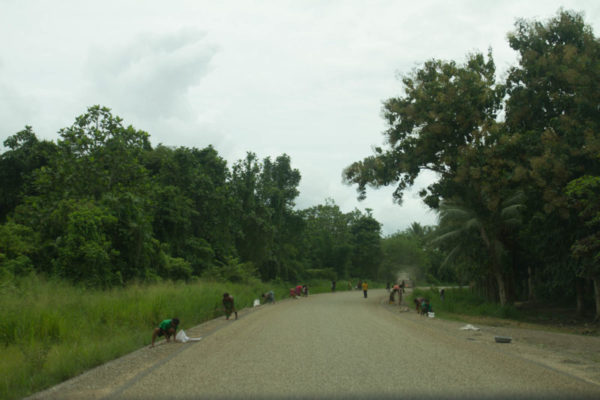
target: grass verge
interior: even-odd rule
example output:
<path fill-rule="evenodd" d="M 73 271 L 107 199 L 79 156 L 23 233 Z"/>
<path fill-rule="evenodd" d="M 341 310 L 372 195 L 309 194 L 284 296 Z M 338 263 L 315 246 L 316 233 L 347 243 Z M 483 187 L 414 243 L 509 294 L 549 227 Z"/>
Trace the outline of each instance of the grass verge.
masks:
<path fill-rule="evenodd" d="M 509 326 L 565 333 L 596 336 L 600 335 L 600 326 L 591 322 L 591 318 L 575 317 L 573 310 L 550 305 L 538 304 L 514 304 L 502 306 L 497 303 L 490 302 L 467 289 L 446 289 L 444 299 L 442 300 L 438 289 L 415 289 L 407 300 L 410 306 L 414 305 L 414 299 L 420 297 L 429 299 L 436 316 L 441 318 L 475 324 L 483 324 L 493 326 Z"/>
<path fill-rule="evenodd" d="M 105 291 L 88 289 L 57 280 L 47 280 L 34 275 L 16 280 L 9 286 L 0 287 L 0 307 L 2 314 L 0 321 L 0 343 L 3 355 L 0 365 L 0 399 L 20 398 L 54 385 L 79 374 L 86 370 L 133 351 L 150 343 L 152 330 L 163 319 L 177 317 L 181 320 L 181 329 L 187 329 L 203 322 L 223 315 L 221 300 L 223 292 L 229 292 L 234 296 L 238 310 L 252 306 L 254 299 L 260 298 L 261 293 L 271 290 L 275 291 L 277 300 L 288 297 L 290 284 L 280 282 L 271 284 L 255 281 L 246 284 L 196 281 L 192 283 L 180 283 L 167 282 L 150 285 L 137 284 Z M 330 291 L 330 281 L 309 281 L 308 285 L 312 294 Z"/>

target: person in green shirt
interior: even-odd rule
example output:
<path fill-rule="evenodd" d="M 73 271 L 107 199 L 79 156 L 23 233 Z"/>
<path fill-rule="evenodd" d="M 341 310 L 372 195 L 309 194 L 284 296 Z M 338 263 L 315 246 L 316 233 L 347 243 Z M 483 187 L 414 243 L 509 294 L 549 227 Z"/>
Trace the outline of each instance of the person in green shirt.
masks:
<path fill-rule="evenodd" d="M 169 342 L 172 335 L 174 339 L 175 337 L 176 331 L 179 324 L 179 318 L 174 318 L 172 319 L 167 319 L 162 321 L 157 328 L 154 329 L 152 337 L 152 342 L 151 347 L 154 347 L 156 337 L 166 336 L 166 341 Z"/>

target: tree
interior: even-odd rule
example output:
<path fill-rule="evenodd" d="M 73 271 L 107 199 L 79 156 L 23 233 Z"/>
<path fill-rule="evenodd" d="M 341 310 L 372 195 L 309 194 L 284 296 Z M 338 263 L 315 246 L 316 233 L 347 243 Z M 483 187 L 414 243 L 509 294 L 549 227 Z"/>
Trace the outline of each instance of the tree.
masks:
<path fill-rule="evenodd" d="M 521 211 L 524 207 L 523 202 L 523 193 L 518 193 L 503 201 L 500 208 L 493 210 L 486 210 L 474 208 L 470 208 L 460 201 L 444 201 L 440 208 L 440 231 L 436 241 L 440 242 L 451 241 L 455 243 L 455 247 L 451 251 L 450 256 L 466 252 L 472 255 L 472 249 L 466 248 L 478 243 L 467 239 L 476 237 L 485 250 L 486 254 L 484 273 L 494 277 L 497 284 L 499 298 L 501 305 L 505 305 L 508 299 L 505 280 L 504 261 L 507 251 L 502 239 L 507 236 L 508 232 L 513 229 L 521 223 Z"/>
<path fill-rule="evenodd" d="M 370 209 L 366 209 L 365 215 L 356 209 L 352 214 L 352 218 L 350 222 L 350 228 L 352 248 L 351 263 L 351 275 L 363 278 L 368 278 L 373 279 L 380 278 L 381 273 L 380 269 L 382 256 L 381 249 L 381 224 L 373 217 Z"/>
<path fill-rule="evenodd" d="M 600 203 L 598 200 L 600 197 L 600 177 L 596 176 L 584 176 L 570 182 L 566 189 L 566 194 L 571 201 L 574 207 L 578 212 L 579 219 L 583 224 L 577 239 L 572 246 L 572 252 L 574 257 L 580 261 L 580 275 L 590 279 L 594 282 L 596 310 L 596 320 L 600 320 Z"/>
<path fill-rule="evenodd" d="M 600 176 L 600 161 L 597 156 L 600 151 L 600 140 L 598 134 L 600 126 L 600 115 L 597 107 L 600 102 L 600 92 L 598 85 L 600 77 L 600 43 L 589 26 L 585 24 L 581 14 L 560 10 L 556 16 L 545 22 L 518 20 L 515 31 L 509 35 L 509 44 L 519 54 L 519 64 L 510 70 L 507 82 L 506 127 L 511 135 L 520 137 L 522 153 L 528 155 L 527 171 L 531 178 L 527 202 L 536 225 L 527 230 L 536 237 L 531 248 L 536 250 L 533 259 L 544 260 L 538 268 L 540 273 L 546 275 L 546 283 L 558 287 L 562 293 L 567 292 L 566 283 L 579 282 L 575 278 L 577 269 L 569 251 L 577 239 L 585 235 L 586 228 L 582 227 L 578 220 L 576 202 L 569 202 L 567 185 L 585 175 Z M 582 285 L 577 284 L 578 300 L 578 310 L 582 308 Z M 565 279 L 565 270 L 571 274 L 571 279 Z"/>
<path fill-rule="evenodd" d="M 51 142 L 38 140 L 31 126 L 26 126 L 24 130 L 18 132 L 14 135 L 7 138 L 3 143 L 9 150 L 0 155 L 0 186 L 2 189 L 0 192 L 0 221 L 5 220 L 7 216 L 18 204 L 22 202 L 24 197 L 35 194 L 34 188 L 31 184 L 34 178 L 34 171 L 43 166 L 48 165 L 50 158 L 54 156 L 57 150 L 56 145 Z"/>
<path fill-rule="evenodd" d="M 346 183 L 357 184 L 360 198 L 364 198 L 367 184 L 376 187 L 398 184 L 393 196 L 398 202 L 402 201 L 403 192 L 412 185 L 422 169 L 436 172 L 439 180 L 420 193 L 430 207 L 437 208 L 441 198 L 447 198 L 462 189 L 452 181 L 459 165 L 458 156 L 464 147 L 485 143 L 490 126 L 494 124 L 503 94 L 503 86 L 495 84 L 495 66 L 490 52 L 487 61 L 482 54 L 470 55 L 464 65 L 436 60 L 428 61 L 419 69 L 403 78 L 404 96 L 387 100 L 384 104 L 383 113 L 389 127 L 385 132 L 388 149 L 376 148 L 375 155 L 354 163 L 344 170 Z"/>
<path fill-rule="evenodd" d="M 350 230 L 351 216 L 342 212 L 332 199 L 326 199 L 325 203 L 303 210 L 302 215 L 305 222 L 303 252 L 305 261 L 310 269 L 333 269 L 338 279 L 348 277 L 348 271 L 350 264 L 352 252 L 351 234 Z"/>

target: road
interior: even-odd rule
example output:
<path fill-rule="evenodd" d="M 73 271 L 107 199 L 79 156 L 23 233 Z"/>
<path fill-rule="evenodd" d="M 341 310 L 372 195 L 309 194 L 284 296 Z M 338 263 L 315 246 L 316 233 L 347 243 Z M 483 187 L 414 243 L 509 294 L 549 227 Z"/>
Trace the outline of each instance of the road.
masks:
<path fill-rule="evenodd" d="M 240 319 L 236 321 L 217 320 L 186 332 L 191 337 L 202 333 L 203 339 L 197 343 L 169 344 L 140 350 L 138 355 L 126 363 L 126 371 L 117 363 L 87 377 L 98 383 L 66 386 L 38 395 L 33 398 L 91 398 L 114 399 L 190 398 L 224 399 L 273 398 L 403 398 L 429 399 L 433 398 L 600 398 L 600 385 L 590 382 L 523 357 L 508 344 L 495 344 L 492 336 L 468 337 L 452 323 L 419 316 L 412 312 L 401 312 L 401 307 L 385 304 L 385 290 L 370 290 L 368 300 L 358 291 L 316 295 L 296 300 L 288 300 L 240 312 Z"/>

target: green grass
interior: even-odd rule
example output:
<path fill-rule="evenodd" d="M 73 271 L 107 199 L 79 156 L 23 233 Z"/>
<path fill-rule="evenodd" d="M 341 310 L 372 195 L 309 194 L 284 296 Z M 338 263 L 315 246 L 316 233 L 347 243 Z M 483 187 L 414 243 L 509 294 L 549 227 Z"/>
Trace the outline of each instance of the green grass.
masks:
<path fill-rule="evenodd" d="M 422 297 L 429 299 L 436 316 L 449 318 L 453 318 L 457 315 L 481 316 L 519 320 L 522 318 L 522 313 L 512 305 L 508 305 L 502 306 L 496 303 L 490 302 L 467 289 L 446 289 L 444 302 L 441 299 L 438 289 L 415 289 L 409 299 L 409 304 L 413 304 L 413 298 Z"/>
<path fill-rule="evenodd" d="M 235 297 L 238 310 L 250 306 L 264 291 L 275 290 L 277 300 L 288 297 L 291 284 L 283 283 L 271 284 L 255 281 L 248 284 L 240 284 L 197 281 L 189 284 L 168 282 L 150 285 L 134 285 L 106 291 L 87 289 L 56 280 L 45 280 L 35 276 L 15 280 L 10 286 L 0 287 L 0 343 L 3 361 L 0 365 L 0 399 L 20 398 L 63 381 L 93 367 L 133 351 L 150 343 L 152 330 L 163 319 L 177 317 L 181 320 L 181 329 L 187 329 L 203 322 L 223 315 L 221 300 L 223 292 L 229 292 Z M 330 281 L 309 281 L 310 294 L 330 291 Z"/>

